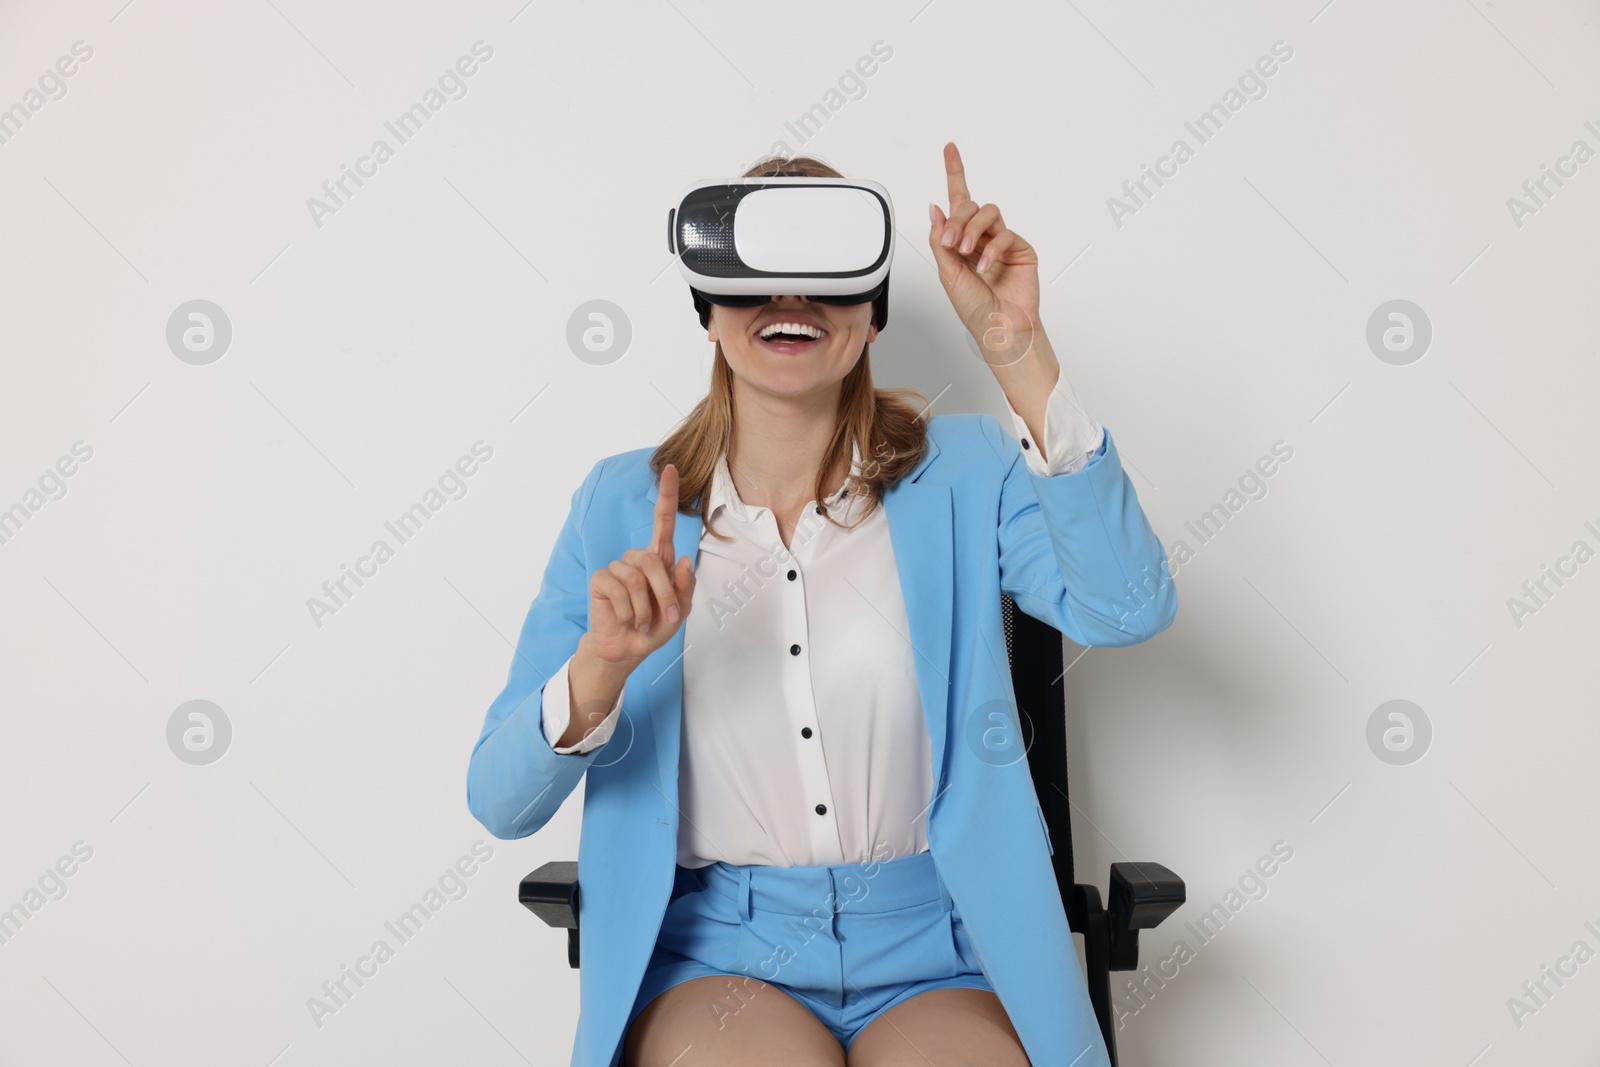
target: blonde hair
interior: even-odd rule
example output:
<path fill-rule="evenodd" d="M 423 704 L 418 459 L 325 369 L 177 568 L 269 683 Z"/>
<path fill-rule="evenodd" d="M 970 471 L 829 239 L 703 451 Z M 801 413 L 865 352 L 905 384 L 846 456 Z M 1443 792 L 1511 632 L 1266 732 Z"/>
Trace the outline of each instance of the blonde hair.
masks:
<path fill-rule="evenodd" d="M 881 502 L 883 493 L 919 462 L 926 447 L 926 418 L 931 408 L 922 393 L 908 388 L 877 389 L 872 384 L 869 341 L 853 369 L 842 379 L 836 430 L 817 472 L 813 500 L 822 501 L 830 487 L 823 483 L 827 472 L 850 460 L 852 440 L 860 449 L 862 471 L 851 478 L 852 493 L 865 494 L 868 502 L 857 520 L 865 518 Z M 679 513 L 700 516 L 719 461 L 730 446 L 734 421 L 732 372 L 718 340 L 715 351 L 709 392 L 652 454 L 649 464 L 657 477 L 669 462 L 679 471 Z M 812 177 L 844 177 L 834 168 L 811 157 L 770 156 L 749 168 L 744 176 L 753 177 L 771 169 L 799 170 Z M 726 541 L 731 538 L 709 527 L 714 536 Z M 822 504 L 827 520 L 841 526 Z"/>

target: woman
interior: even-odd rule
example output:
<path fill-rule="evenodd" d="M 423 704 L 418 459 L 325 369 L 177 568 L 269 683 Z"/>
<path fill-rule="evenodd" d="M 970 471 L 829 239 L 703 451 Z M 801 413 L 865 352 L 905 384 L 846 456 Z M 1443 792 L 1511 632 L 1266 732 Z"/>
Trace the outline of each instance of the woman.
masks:
<path fill-rule="evenodd" d="M 1039 320 L 1037 255 L 992 206 L 970 199 L 958 150 L 945 145 L 949 213 L 930 205 L 929 244 L 945 290 L 1004 391 L 1021 445 L 987 415 L 934 415 L 872 385 L 867 349 L 885 320 L 886 304 L 831 305 L 783 294 L 758 307 L 702 307 L 715 355 L 711 393 L 662 445 L 607 457 L 580 486 L 523 629 L 508 684 L 491 706 L 469 767 L 468 808 L 497 838 L 524 838 L 544 825 L 587 773 L 580 851 L 581 1009 L 572 1063 L 597 1067 L 961 1064 L 1109 1067 L 1048 858 L 1053 851 L 1017 736 L 999 594 L 1084 646 L 1122 646 L 1148 639 L 1171 624 L 1177 600 L 1162 551 L 1108 435 L 1082 413 Z M 806 158 L 759 163 L 817 176 L 840 175 Z"/>

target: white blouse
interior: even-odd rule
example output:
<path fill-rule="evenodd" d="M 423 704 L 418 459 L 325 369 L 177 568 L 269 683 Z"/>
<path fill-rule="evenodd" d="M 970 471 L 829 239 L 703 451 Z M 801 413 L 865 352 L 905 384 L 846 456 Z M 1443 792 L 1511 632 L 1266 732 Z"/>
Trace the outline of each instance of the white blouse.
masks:
<path fill-rule="evenodd" d="M 703 534 L 695 567 L 697 602 L 685 621 L 677 863 L 687 868 L 710 864 L 819 865 L 868 862 L 875 856 L 913 854 L 927 850 L 925 814 L 932 800 L 931 742 L 920 700 L 908 622 L 883 504 L 853 529 L 834 526 L 809 501 L 786 549 L 770 508 L 749 506 L 739 498 L 723 456 L 708 492 L 706 522 L 734 540 Z M 1102 428 L 1086 417 L 1063 374 L 1046 404 L 1044 461 L 1020 416 L 1008 405 L 1029 468 L 1040 475 L 1072 474 L 1102 445 Z M 545 686 L 541 710 L 546 742 L 560 738 L 570 722 L 568 660 Z M 573 746 L 552 748 L 557 754 L 586 753 L 611 739 L 625 692 L 599 726 Z M 824 503 L 847 528 L 866 505 L 864 495 L 850 493 L 850 480 Z M 859 447 L 853 449 L 853 474 L 860 471 Z"/>

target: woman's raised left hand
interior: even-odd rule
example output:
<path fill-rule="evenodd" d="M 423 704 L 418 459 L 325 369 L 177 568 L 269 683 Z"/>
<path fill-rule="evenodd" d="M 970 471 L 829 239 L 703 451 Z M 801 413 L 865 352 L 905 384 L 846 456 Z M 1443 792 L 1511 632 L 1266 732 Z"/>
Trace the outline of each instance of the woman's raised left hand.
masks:
<path fill-rule="evenodd" d="M 949 202 L 948 213 L 930 203 L 930 243 L 944 289 L 960 319 L 978 343 L 988 364 L 1003 366 L 1014 363 L 1027 353 L 1036 332 L 1041 330 L 1038 316 L 1040 295 L 1037 254 L 1032 245 L 1005 224 L 998 207 L 992 203 L 980 205 L 970 197 L 959 150 L 952 141 L 943 147 Z"/>

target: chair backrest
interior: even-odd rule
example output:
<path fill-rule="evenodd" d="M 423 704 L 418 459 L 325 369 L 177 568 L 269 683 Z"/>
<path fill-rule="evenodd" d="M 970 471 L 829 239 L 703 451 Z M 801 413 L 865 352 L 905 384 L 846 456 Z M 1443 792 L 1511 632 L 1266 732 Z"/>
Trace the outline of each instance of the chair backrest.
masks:
<path fill-rule="evenodd" d="M 1080 929 L 1079 917 L 1073 915 L 1072 888 L 1075 882 L 1069 797 L 1064 682 L 1063 635 L 1054 627 L 1020 610 L 1010 596 L 1002 594 L 1002 610 L 1009 662 L 1027 760 L 1053 848 L 1052 858 L 1064 909 L 1074 930 Z"/>

